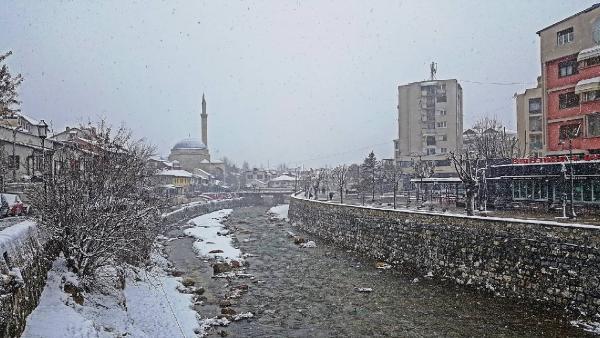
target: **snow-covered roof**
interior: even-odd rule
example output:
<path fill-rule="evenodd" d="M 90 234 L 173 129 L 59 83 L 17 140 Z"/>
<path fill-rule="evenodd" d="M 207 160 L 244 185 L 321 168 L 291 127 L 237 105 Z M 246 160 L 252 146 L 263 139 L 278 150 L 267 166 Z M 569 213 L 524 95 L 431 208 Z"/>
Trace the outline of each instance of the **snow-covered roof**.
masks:
<path fill-rule="evenodd" d="M 185 177 L 192 177 L 192 175 L 190 172 L 183 170 L 164 170 L 159 172 L 155 175 L 166 176 Z"/>
<path fill-rule="evenodd" d="M 460 178 L 456 177 L 449 177 L 441 178 L 432 177 L 428 178 L 419 179 L 417 178 L 409 180 L 414 183 L 458 183 L 462 182 Z"/>
<path fill-rule="evenodd" d="M 210 163 L 211 162 L 206 159 L 204 159 L 199 163 L 208 164 Z"/>
<path fill-rule="evenodd" d="M 421 82 L 420 85 L 423 86 L 429 86 L 436 85 L 439 83 L 436 81 L 429 81 L 425 82 Z"/>
<path fill-rule="evenodd" d="M 187 138 L 178 142 L 174 145 L 173 150 L 182 149 L 205 149 L 207 148 L 205 144 L 203 143 L 201 139 L 197 138 Z"/>
<path fill-rule="evenodd" d="M 198 176 L 205 179 L 209 179 L 213 176 L 211 174 L 199 168 L 195 168 L 194 171 L 194 175 Z"/>
<path fill-rule="evenodd" d="M 286 175 L 282 175 L 275 178 L 271 179 L 271 181 L 295 181 L 296 179 L 297 178 L 290 176 Z"/>
<path fill-rule="evenodd" d="M 27 115 L 20 113 L 19 114 L 20 116 L 29 123 L 33 125 L 40 125 L 40 122 L 37 120 Z"/>

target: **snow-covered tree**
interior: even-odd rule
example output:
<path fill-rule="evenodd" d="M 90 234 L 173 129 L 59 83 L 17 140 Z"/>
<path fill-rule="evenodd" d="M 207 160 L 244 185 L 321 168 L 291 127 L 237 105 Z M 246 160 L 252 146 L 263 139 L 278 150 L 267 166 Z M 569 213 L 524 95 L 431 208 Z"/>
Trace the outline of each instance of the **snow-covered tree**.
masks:
<path fill-rule="evenodd" d="M 12 50 L 4 54 L 0 54 L 0 115 L 5 114 L 11 114 L 19 111 L 20 102 L 18 99 L 18 94 L 17 90 L 23 79 L 22 74 L 12 75 L 4 61 L 12 54 Z"/>
<path fill-rule="evenodd" d="M 97 128 L 89 128 L 91 137 L 86 147 L 68 142 L 63 144 L 54 154 L 55 168 L 54 176 L 46 175 L 43 184 L 35 189 L 31 197 L 32 204 L 39 213 L 39 224 L 51 234 L 53 239 L 59 244 L 72 270 L 86 281 L 92 281 L 100 269 L 108 266 L 122 268 L 127 266 L 144 264 L 149 255 L 154 239 L 158 233 L 161 225 L 158 204 L 149 187 L 149 172 L 146 166 L 146 162 L 153 152 L 153 148 L 140 140 L 132 139 L 130 131 L 123 127 L 114 130 L 101 121 Z"/>
<path fill-rule="evenodd" d="M 379 171 L 380 169 L 380 164 L 377 159 L 373 151 L 371 151 L 369 155 L 365 158 L 361 167 L 361 187 L 364 192 L 369 192 L 372 197 L 372 201 L 375 201 L 375 193 L 377 189 L 377 182 L 380 175 Z"/>

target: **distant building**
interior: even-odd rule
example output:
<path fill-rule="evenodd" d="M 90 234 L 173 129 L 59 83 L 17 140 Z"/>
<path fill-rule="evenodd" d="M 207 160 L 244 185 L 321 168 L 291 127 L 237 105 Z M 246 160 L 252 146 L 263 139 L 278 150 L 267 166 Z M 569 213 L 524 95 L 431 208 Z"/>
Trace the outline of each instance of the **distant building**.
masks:
<path fill-rule="evenodd" d="M 166 169 L 167 170 L 162 170 L 156 173 L 154 177 L 155 184 L 158 192 L 165 196 L 182 195 L 188 192 L 189 189 L 192 184 L 193 175 L 189 172 L 184 170 Z"/>
<path fill-rule="evenodd" d="M 395 148 L 395 160 L 402 167 L 410 168 L 412 159 L 420 157 L 424 160 L 430 160 L 436 162 L 436 176 L 454 176 L 455 172 L 448 159 L 448 152 L 462 149 L 463 113 L 463 99 L 462 88 L 456 79 L 415 82 L 398 87 L 398 139 L 394 140 Z"/>
<path fill-rule="evenodd" d="M 208 127 L 207 123 L 208 116 L 206 110 L 206 101 L 203 94 L 202 99 L 201 130 L 202 138 L 186 138 L 176 143 L 173 147 L 168 157 L 169 161 L 178 161 L 180 164 L 182 169 L 192 172 L 196 169 L 201 169 L 212 174 L 219 179 L 222 180 L 224 176 L 225 167 L 223 162 L 211 160 L 209 149 L 207 145 L 208 136 L 207 135 Z"/>
<path fill-rule="evenodd" d="M 542 102 L 542 90 L 541 77 L 538 77 L 538 87 L 526 89 L 524 93 L 518 94 L 516 98 L 517 124 L 517 137 L 519 141 L 519 153 L 529 157 L 539 157 L 543 156 L 544 146 L 544 128 Z"/>
<path fill-rule="evenodd" d="M 284 175 L 286 174 L 275 177 L 268 181 L 268 187 L 271 188 L 290 188 L 290 189 L 294 188 L 297 183 L 297 178 L 292 176 L 286 175 Z"/>

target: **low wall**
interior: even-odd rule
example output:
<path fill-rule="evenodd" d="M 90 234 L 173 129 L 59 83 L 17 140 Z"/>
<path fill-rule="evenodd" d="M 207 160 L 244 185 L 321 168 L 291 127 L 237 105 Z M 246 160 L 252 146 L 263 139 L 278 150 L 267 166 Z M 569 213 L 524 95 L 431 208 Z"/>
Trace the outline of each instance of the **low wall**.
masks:
<path fill-rule="evenodd" d="M 590 316 L 600 313 L 600 227 L 585 225 L 569 225 L 553 222 L 542 222 L 484 217 L 440 214 L 380 209 L 333 204 L 292 197 L 289 210 L 289 220 L 303 230 L 373 258 L 387 261 L 420 274 L 431 273 L 435 276 L 449 278 L 460 284 L 467 284 L 493 292 L 497 295 L 523 298 L 551 303 Z"/>
<path fill-rule="evenodd" d="M 40 296 L 45 286 L 46 277 L 58 250 L 40 234 L 35 223 L 30 220 L 14 225 L 0 232 L 0 337 L 18 337 L 25 328 L 26 318 L 38 304 Z"/>
<path fill-rule="evenodd" d="M 162 218 L 165 224 L 170 224 L 196 217 L 199 215 L 205 214 L 222 209 L 227 209 L 255 205 L 261 203 L 260 198 L 258 201 L 252 198 L 239 198 L 226 200 L 212 201 L 206 203 L 202 202 L 198 203 L 192 203 L 170 212 L 163 214 Z"/>

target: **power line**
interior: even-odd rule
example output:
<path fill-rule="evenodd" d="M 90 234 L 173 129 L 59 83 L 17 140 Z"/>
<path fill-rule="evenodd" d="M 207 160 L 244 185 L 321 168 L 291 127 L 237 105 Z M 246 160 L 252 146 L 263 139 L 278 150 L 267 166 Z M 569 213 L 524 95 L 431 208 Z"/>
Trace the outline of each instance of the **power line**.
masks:
<path fill-rule="evenodd" d="M 524 85 L 533 85 L 537 83 L 535 82 L 492 82 L 476 81 L 470 80 L 461 79 L 457 80 L 460 82 L 464 82 L 468 83 L 486 85 L 498 85 L 505 86 Z"/>
<path fill-rule="evenodd" d="M 393 142 L 391 140 L 387 140 L 389 141 L 374 144 L 368 145 L 350 150 L 341 152 L 326 154 L 328 155 L 321 155 L 316 157 L 300 160 L 294 161 L 290 161 L 287 163 L 294 164 L 300 164 L 304 162 L 308 162 L 318 160 L 331 158 L 338 157 L 344 155 L 353 153 L 374 147 L 384 145 L 389 145 Z"/>

